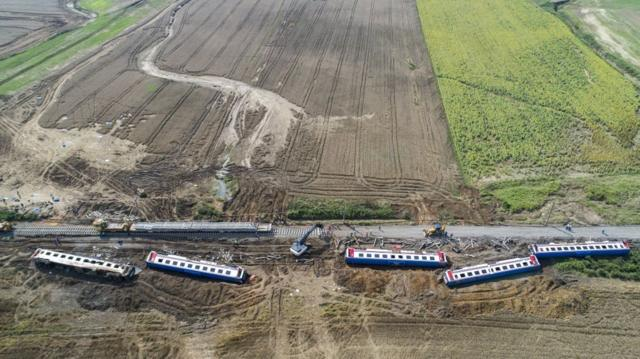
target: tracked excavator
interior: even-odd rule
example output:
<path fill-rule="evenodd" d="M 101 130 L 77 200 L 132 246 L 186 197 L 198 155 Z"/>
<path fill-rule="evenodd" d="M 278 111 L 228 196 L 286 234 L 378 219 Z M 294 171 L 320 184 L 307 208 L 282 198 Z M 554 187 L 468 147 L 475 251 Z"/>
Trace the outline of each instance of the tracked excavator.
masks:
<path fill-rule="evenodd" d="M 309 250 L 309 246 L 306 245 L 306 240 L 313 232 L 317 228 L 322 228 L 322 224 L 315 224 L 307 229 L 301 236 L 297 238 L 295 242 L 291 245 L 290 250 L 293 255 L 297 257 L 301 256 Z"/>
<path fill-rule="evenodd" d="M 446 231 L 446 226 L 439 223 L 434 223 L 432 226 L 423 230 L 424 233 L 426 238 L 437 237 L 445 237 L 448 235 Z"/>
<path fill-rule="evenodd" d="M 8 222 L 0 222 L 0 233 L 9 232 L 13 231 L 13 227 L 12 223 Z"/>

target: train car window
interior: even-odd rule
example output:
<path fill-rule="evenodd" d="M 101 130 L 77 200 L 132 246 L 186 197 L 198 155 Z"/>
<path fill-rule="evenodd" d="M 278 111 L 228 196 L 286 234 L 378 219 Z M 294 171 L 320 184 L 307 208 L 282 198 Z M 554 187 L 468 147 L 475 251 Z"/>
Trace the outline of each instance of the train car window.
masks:
<path fill-rule="evenodd" d="M 188 268 L 193 268 L 193 265 L 192 264 L 188 264 L 187 267 Z"/>
<path fill-rule="evenodd" d="M 180 267 L 184 267 L 185 265 L 185 263 L 184 262 L 180 262 Z"/>
<path fill-rule="evenodd" d="M 218 273 L 222 274 L 221 273 L 224 271 L 222 269 L 218 269 Z"/>
<path fill-rule="evenodd" d="M 213 273 L 215 273 L 216 268 L 210 268 L 210 270 L 209 271 Z"/>
<path fill-rule="evenodd" d="M 375 254 L 374 256 L 375 258 L 379 258 L 380 257 L 379 254 Z"/>
<path fill-rule="evenodd" d="M 521 266 L 521 264 L 520 263 L 516 263 L 516 267 L 520 268 Z"/>
<path fill-rule="evenodd" d="M 62 254 L 63 255 L 60 255 L 61 260 L 62 259 L 66 258 L 66 255 Z"/>
<path fill-rule="evenodd" d="M 399 260 L 400 259 L 403 259 L 403 255 L 398 255 Z"/>
<path fill-rule="evenodd" d="M 54 257 L 58 257 L 58 253 L 54 253 L 53 255 Z"/>
<path fill-rule="evenodd" d="M 158 263 L 163 263 L 163 259 L 159 258 L 161 259 L 158 259 Z"/>
<path fill-rule="evenodd" d="M 483 273 L 481 274 L 486 274 L 487 272 L 486 268 L 485 270 L 484 268 L 481 272 Z"/>
<path fill-rule="evenodd" d="M 530 264 L 527 262 L 523 262 L 523 264 L 522 262 L 523 266 L 527 266 Z"/>
<path fill-rule="evenodd" d="M 178 264 L 177 261 L 172 261 L 174 262 L 171 264 L 176 265 Z"/>
<path fill-rule="evenodd" d="M 358 253 L 358 257 L 363 257 L 363 253 Z"/>
<path fill-rule="evenodd" d="M 510 263 L 509 268 L 513 269 L 515 267 L 513 266 L 515 265 L 511 264 Z"/>
<path fill-rule="evenodd" d="M 49 255 L 52 253 L 50 252 L 46 252 L 45 255 Z"/>
<path fill-rule="evenodd" d="M 434 256 L 430 256 L 429 259 L 431 260 L 435 260 L 435 257 Z"/>
<path fill-rule="evenodd" d="M 371 254 L 369 253 L 367 253 L 366 256 L 367 258 L 371 258 Z"/>
<path fill-rule="evenodd" d="M 116 269 L 120 267 L 117 263 L 116 265 L 115 263 L 114 268 L 116 268 Z"/>
<path fill-rule="evenodd" d="M 82 258 L 78 257 L 74 260 L 79 261 L 81 261 Z"/>
<path fill-rule="evenodd" d="M 387 256 L 388 255 L 384 254 L 383 253 L 382 258 L 387 258 Z"/>
<path fill-rule="evenodd" d="M 203 271 L 208 271 L 208 267 L 204 266 L 202 268 Z"/>
<path fill-rule="evenodd" d="M 575 247 L 579 250 L 582 250 L 582 247 L 580 246 Z"/>
<path fill-rule="evenodd" d="M 390 255 L 390 258 L 395 259 L 395 255 Z"/>
<path fill-rule="evenodd" d="M 466 277 L 465 273 L 461 273 L 460 276 L 461 278 L 465 278 Z"/>
<path fill-rule="evenodd" d="M 571 250 L 575 250 L 575 247 L 570 247 Z"/>
<path fill-rule="evenodd" d="M 89 260 L 85 258 L 83 261 L 84 263 L 88 263 L 89 261 Z"/>
<path fill-rule="evenodd" d="M 499 267 L 495 267 L 495 271 L 501 271 L 501 268 Z"/>
<path fill-rule="evenodd" d="M 106 263 L 107 268 L 108 267 L 111 267 L 111 263 Z"/>
<path fill-rule="evenodd" d="M 195 267 L 196 270 L 199 270 L 200 268 L 199 264 L 198 266 L 197 264 Z"/>
<path fill-rule="evenodd" d="M 453 278 L 458 279 L 458 275 L 457 274 L 453 276 L 455 277 Z"/>
<path fill-rule="evenodd" d="M 427 258 L 427 256 L 422 256 L 422 260 L 426 260 Z"/>
<path fill-rule="evenodd" d="M 225 273 L 226 275 L 230 275 L 231 273 L 228 269 Z"/>
<path fill-rule="evenodd" d="M 478 271 L 474 271 L 475 276 L 476 275 L 479 275 L 481 273 Z"/>
<path fill-rule="evenodd" d="M 506 265 L 501 268 L 504 270 L 508 270 L 508 268 Z"/>

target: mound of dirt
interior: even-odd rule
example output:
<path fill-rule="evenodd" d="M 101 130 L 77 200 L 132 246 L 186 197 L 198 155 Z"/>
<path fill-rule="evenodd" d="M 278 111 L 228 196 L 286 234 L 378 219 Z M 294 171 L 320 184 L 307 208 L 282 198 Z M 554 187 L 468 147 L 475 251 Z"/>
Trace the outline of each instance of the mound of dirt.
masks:
<path fill-rule="evenodd" d="M 362 268 L 351 268 L 339 265 L 334 272 L 334 282 L 345 288 L 348 292 L 389 299 L 394 301 L 419 303 L 423 308 L 439 317 L 466 317 L 499 313 L 521 314 L 547 318 L 561 318 L 586 312 L 589 301 L 583 292 L 542 275 L 536 275 L 508 280 L 486 283 L 458 289 L 450 289 L 442 284 L 441 271 L 405 270 L 389 270 Z"/>

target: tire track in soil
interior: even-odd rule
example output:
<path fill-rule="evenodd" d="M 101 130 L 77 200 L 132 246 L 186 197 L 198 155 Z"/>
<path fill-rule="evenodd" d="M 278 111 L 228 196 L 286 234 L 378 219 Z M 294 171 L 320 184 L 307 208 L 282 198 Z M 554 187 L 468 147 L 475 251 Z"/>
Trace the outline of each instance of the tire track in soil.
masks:
<path fill-rule="evenodd" d="M 289 80 L 291 75 L 294 73 L 298 66 L 299 61 L 302 54 L 305 49 L 304 44 L 308 43 L 312 33 L 319 19 L 324 11 L 327 2 L 324 0 L 314 13 L 312 22 L 307 28 L 308 30 L 302 38 L 298 41 L 294 43 L 294 48 L 298 49 L 294 58 L 293 62 L 292 62 L 284 76 L 280 82 L 282 83 L 277 93 L 281 95 L 284 91 Z"/>
<path fill-rule="evenodd" d="M 147 146 L 151 145 L 156 139 L 159 134 L 164 128 L 168 122 L 177 111 L 181 107 L 188 97 L 192 94 L 196 87 L 195 85 L 192 85 L 181 97 L 178 101 L 165 116 L 158 126 L 155 127 L 151 134 L 144 143 Z"/>
<path fill-rule="evenodd" d="M 225 40 L 224 45 L 218 49 L 216 53 L 211 59 L 203 68 L 196 70 L 191 73 L 200 74 L 211 68 L 227 48 L 229 44 L 233 42 L 254 12 L 261 0 L 256 0 L 244 17 L 237 25 L 234 30 L 232 34 L 229 38 Z M 251 41 L 246 41 L 246 36 L 245 38 L 245 50 L 248 45 Z M 250 31 L 247 31 L 247 37 L 250 33 Z"/>
<path fill-rule="evenodd" d="M 354 158 L 356 177 L 358 182 L 364 185 L 362 170 L 362 145 L 363 127 L 364 103 L 368 69 L 371 45 L 371 31 L 372 33 L 375 5 L 375 0 L 371 0 L 371 3 L 369 15 L 369 20 L 366 33 L 364 58 L 362 62 L 362 71 L 360 76 L 361 80 L 358 99 L 357 109 L 355 145 Z"/>
<path fill-rule="evenodd" d="M 194 30 L 189 33 L 186 37 L 191 38 L 205 23 L 209 21 L 211 17 L 215 14 L 220 7 L 222 3 L 221 1 L 217 6 L 213 8 L 211 12 L 208 15 L 198 26 L 194 26 Z M 162 58 L 162 55 L 169 57 L 179 48 L 185 44 L 185 42 L 178 42 L 168 52 L 161 50 L 158 57 L 159 59 Z M 210 0 L 203 0 L 199 2 L 201 6 L 193 13 L 198 13 Z M 186 22 L 187 17 L 186 14 L 181 22 L 180 29 L 185 25 L 182 24 Z"/>
<path fill-rule="evenodd" d="M 195 56 L 197 57 L 204 48 L 207 47 L 206 45 L 213 37 L 226 23 L 236 10 L 243 1 L 237 1 L 230 11 L 222 20 L 212 31 L 207 37 L 204 42 L 199 45 L 190 55 L 185 57 L 184 61 L 178 66 L 178 71 L 184 73 L 185 73 L 185 68 L 191 58 Z M 215 12 L 214 10 L 211 14 L 211 17 Z"/>
<path fill-rule="evenodd" d="M 302 108 L 307 108 L 311 95 L 313 92 L 313 88 L 321 70 L 323 61 L 335 32 L 336 26 L 344 5 L 344 0 L 342 0 L 335 13 L 335 15 L 330 24 L 330 31 L 323 32 L 324 36 L 319 39 L 314 47 L 317 49 L 321 49 L 319 55 L 312 57 L 318 59 L 311 79 L 302 100 Z M 320 149 L 319 147 L 316 151 L 314 148 L 316 163 L 314 172 L 308 177 L 302 176 L 303 180 L 293 180 L 289 179 L 289 182 L 293 183 L 299 186 L 306 186 L 315 180 L 314 176 L 317 176 L 320 166 L 322 158 L 318 156 Z M 323 123 L 323 132 L 329 124 L 326 123 L 326 119 L 322 119 Z M 319 145 L 313 145 L 316 149 L 322 142 L 322 135 L 317 141 Z M 305 172 L 297 171 L 298 175 Z M 351 20 L 353 17 L 352 13 Z"/>
<path fill-rule="evenodd" d="M 185 142 L 180 144 L 178 151 L 178 155 L 183 155 L 185 150 L 191 146 L 197 133 L 201 131 L 200 130 L 204 121 L 212 111 L 215 104 L 223 93 L 216 91 L 213 95 L 207 102 L 205 106 L 205 111 L 202 112 L 199 117 L 195 122 L 187 136 L 188 140 Z"/>
<path fill-rule="evenodd" d="M 248 37 L 252 34 L 249 31 L 245 37 L 245 46 L 238 56 L 237 55 L 238 60 L 234 62 L 234 63 L 231 69 L 224 77 L 230 78 L 234 78 L 234 74 L 242 61 L 240 60 L 246 58 L 246 54 L 249 49 L 255 43 L 259 36 L 253 36 L 248 42 L 246 39 Z M 265 28 L 268 19 L 272 12 L 266 10 L 265 13 L 257 27 L 259 29 Z M 262 40 L 258 41 L 258 44 L 262 44 L 265 38 L 263 36 Z M 269 32 L 265 31 L 265 36 L 267 36 Z M 280 6 L 281 8 L 283 3 L 282 1 Z M 258 46 L 258 50 L 255 51 L 259 51 L 260 46 Z"/>
<path fill-rule="evenodd" d="M 191 12 L 193 6 L 191 0 L 186 0 L 187 3 L 185 4 L 179 9 L 177 11 L 184 9 L 184 12 L 182 13 L 182 17 L 180 20 L 176 15 L 176 18 L 179 22 L 178 28 L 175 33 L 178 35 L 183 31 L 185 23 L 186 23 L 185 19 L 186 19 L 190 16 Z M 158 53 L 158 59 L 164 58 L 167 47 L 163 47 Z M 199 5 L 195 11 L 197 14 L 209 1 L 201 1 Z M 181 43 L 173 46 L 173 52 L 178 47 Z M 170 56 L 172 52 L 168 54 Z"/>
<path fill-rule="evenodd" d="M 286 15 L 281 27 L 282 31 L 279 31 L 278 37 L 272 42 L 275 44 L 271 48 L 277 48 L 275 59 L 271 62 L 269 62 L 270 58 L 265 62 L 265 67 L 259 76 L 259 79 L 256 85 L 258 87 L 263 88 L 266 81 L 275 67 L 280 63 L 280 60 L 286 48 L 287 40 L 287 29 L 291 16 L 294 19 L 298 19 L 305 9 L 308 4 L 306 0 L 302 6 L 297 9 L 294 5 L 292 10 Z M 298 4 L 298 1 L 292 1 L 292 4 Z M 283 44 L 278 46 L 281 41 Z"/>

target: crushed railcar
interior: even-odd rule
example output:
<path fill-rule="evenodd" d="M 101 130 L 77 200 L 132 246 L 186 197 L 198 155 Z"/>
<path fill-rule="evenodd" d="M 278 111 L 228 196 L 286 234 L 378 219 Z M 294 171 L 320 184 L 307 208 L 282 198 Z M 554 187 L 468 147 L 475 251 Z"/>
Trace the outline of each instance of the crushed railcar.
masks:
<path fill-rule="evenodd" d="M 245 283 L 248 277 L 247 273 L 242 267 L 229 264 L 220 264 L 212 262 L 199 260 L 195 260 L 180 256 L 159 254 L 155 251 L 151 251 L 148 255 L 145 261 L 148 268 L 156 269 L 165 271 L 176 272 L 195 277 L 199 277 L 240 284 Z"/>
<path fill-rule="evenodd" d="M 92 273 L 109 278 L 115 278 L 125 280 L 134 279 L 142 270 L 130 264 L 126 264 L 103 260 L 102 259 L 44 249 L 39 248 L 32 254 L 31 258 L 37 265 L 55 265 L 73 269 L 86 274 Z"/>
<path fill-rule="evenodd" d="M 349 247 L 345 252 L 345 260 L 347 264 L 354 265 L 388 266 L 403 267 L 413 267 L 436 268 L 440 268 L 448 266 L 448 259 L 445 253 L 441 251 L 434 253 L 426 253 L 418 251 L 400 250 L 391 250 L 372 248 L 357 248 Z"/>
<path fill-rule="evenodd" d="M 537 271 L 542 268 L 535 254 L 530 256 L 522 258 L 514 258 L 492 263 L 488 263 L 456 269 L 448 270 L 444 272 L 444 281 L 447 286 L 452 287 L 479 283 L 498 279 L 509 276 L 512 276 L 524 273 Z"/>

